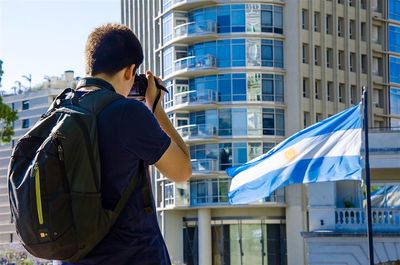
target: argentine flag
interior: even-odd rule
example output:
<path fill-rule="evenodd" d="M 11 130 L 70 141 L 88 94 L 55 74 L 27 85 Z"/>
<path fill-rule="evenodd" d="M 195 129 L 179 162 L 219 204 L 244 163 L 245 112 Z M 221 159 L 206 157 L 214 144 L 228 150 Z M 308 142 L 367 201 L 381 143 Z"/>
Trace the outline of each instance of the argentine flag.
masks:
<path fill-rule="evenodd" d="M 254 159 L 241 166 L 228 168 L 226 173 L 233 178 L 230 185 L 229 198 L 230 203 L 235 204 L 249 203 L 270 196 L 272 192 L 279 188 L 294 184 L 344 180 L 361 180 L 362 170 L 360 159 L 362 125 L 361 118 L 361 103 L 339 113 L 309 127 L 293 135 L 265 154 Z"/>

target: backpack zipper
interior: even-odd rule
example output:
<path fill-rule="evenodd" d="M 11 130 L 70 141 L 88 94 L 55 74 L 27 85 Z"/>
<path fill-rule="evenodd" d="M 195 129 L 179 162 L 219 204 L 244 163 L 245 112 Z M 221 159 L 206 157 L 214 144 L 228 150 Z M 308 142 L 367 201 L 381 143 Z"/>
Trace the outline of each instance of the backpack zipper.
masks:
<path fill-rule="evenodd" d="M 37 163 L 34 168 L 35 176 L 35 191 L 36 197 L 37 211 L 39 224 L 42 225 L 43 223 L 43 218 L 42 205 L 40 187 L 40 176 L 39 167 Z"/>

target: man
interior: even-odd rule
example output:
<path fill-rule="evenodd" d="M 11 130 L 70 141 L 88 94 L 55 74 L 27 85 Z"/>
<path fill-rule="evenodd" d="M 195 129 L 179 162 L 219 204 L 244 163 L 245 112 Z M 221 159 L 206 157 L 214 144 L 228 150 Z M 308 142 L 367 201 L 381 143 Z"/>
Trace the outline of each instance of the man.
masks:
<path fill-rule="evenodd" d="M 184 142 L 172 125 L 162 106 L 162 94 L 160 100 L 156 102 L 157 94 L 163 92 L 156 88 L 153 74 L 147 70 L 148 86 L 144 102 L 126 98 L 135 80 L 135 72 L 144 59 L 141 44 L 131 30 L 125 26 L 117 24 L 107 24 L 97 28 L 89 35 L 85 49 L 87 75 L 105 80 L 114 86 L 115 92 L 125 97 L 115 101 L 105 108 L 98 116 L 98 126 L 99 146 L 101 162 L 103 207 L 112 209 L 118 201 L 131 176 L 139 169 L 140 161 L 144 161 L 144 165 L 155 165 L 159 171 L 173 181 L 185 181 L 191 176 L 191 166 L 189 152 Z M 146 209 L 146 200 L 142 185 L 149 185 L 143 177 L 139 181 L 125 208 L 108 234 L 87 256 L 76 264 L 101 264 L 120 265 L 124 264 L 135 265 L 171 264 L 167 250 L 158 226 L 153 198 L 151 194 L 151 209 Z M 98 87 L 89 87 L 76 92 L 83 94 Z M 154 103 L 156 107 L 152 113 Z"/>

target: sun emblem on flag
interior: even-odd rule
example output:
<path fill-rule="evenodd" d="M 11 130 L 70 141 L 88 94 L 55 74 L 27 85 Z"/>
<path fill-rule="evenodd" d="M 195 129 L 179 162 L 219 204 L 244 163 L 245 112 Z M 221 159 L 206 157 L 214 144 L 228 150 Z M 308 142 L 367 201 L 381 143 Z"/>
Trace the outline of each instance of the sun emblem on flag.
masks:
<path fill-rule="evenodd" d="M 290 161 L 294 159 L 297 155 L 297 154 L 296 150 L 291 148 L 292 149 L 288 149 L 287 152 L 286 150 L 284 154 L 286 159 Z"/>

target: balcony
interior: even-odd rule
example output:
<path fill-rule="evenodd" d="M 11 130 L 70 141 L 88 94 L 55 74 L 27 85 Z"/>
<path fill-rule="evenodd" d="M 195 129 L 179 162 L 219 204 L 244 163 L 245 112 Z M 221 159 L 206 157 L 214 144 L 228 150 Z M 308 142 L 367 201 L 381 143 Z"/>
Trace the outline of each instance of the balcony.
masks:
<path fill-rule="evenodd" d="M 195 22 L 191 22 L 176 26 L 174 30 L 174 36 L 172 42 L 179 41 L 180 43 L 184 43 L 188 44 L 200 41 L 200 40 L 204 41 L 207 40 L 216 39 L 218 35 L 217 32 L 217 25 L 215 21 L 211 21 Z"/>
<path fill-rule="evenodd" d="M 367 223 L 366 216 L 366 210 L 362 208 L 337 208 L 335 211 L 335 222 L 336 230 L 355 231 L 360 231 L 366 230 Z M 372 222 L 374 231 L 398 231 L 400 224 L 400 209 L 390 208 L 373 208 L 372 211 Z"/>
<path fill-rule="evenodd" d="M 171 10 L 178 10 L 187 11 L 198 7 L 202 7 L 202 6 L 215 4 L 219 1 L 215 0 L 171 0 L 171 3 L 167 6 L 164 5 L 163 14 L 170 11 Z M 165 0 L 163 1 L 166 2 Z"/>
<path fill-rule="evenodd" d="M 179 109 L 184 108 L 188 110 L 196 110 L 200 106 L 208 105 L 212 105 L 217 103 L 217 93 L 215 90 L 207 89 L 208 90 L 199 91 L 193 90 L 174 94 L 173 100 L 166 102 L 167 112 L 173 111 L 179 108 Z"/>
<path fill-rule="evenodd" d="M 208 74 L 217 74 L 217 61 L 216 57 L 210 54 L 201 56 L 191 56 L 179 59 L 174 62 L 174 72 L 169 76 L 165 77 L 165 79 L 168 79 L 178 75 L 184 77 L 190 78 L 196 76 Z"/>
<path fill-rule="evenodd" d="M 192 159 L 191 161 L 193 174 L 196 175 L 204 173 L 207 174 L 207 173 L 216 172 L 218 171 L 218 163 L 217 159 Z"/>
<path fill-rule="evenodd" d="M 186 140 L 196 139 L 200 138 L 200 139 L 217 137 L 218 135 L 218 131 L 216 127 L 212 125 L 208 124 L 200 124 L 196 125 L 190 125 L 180 126 L 176 128 L 176 129 L 183 139 Z"/>

